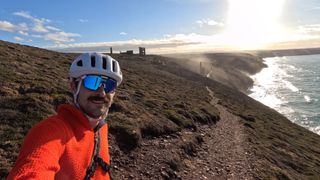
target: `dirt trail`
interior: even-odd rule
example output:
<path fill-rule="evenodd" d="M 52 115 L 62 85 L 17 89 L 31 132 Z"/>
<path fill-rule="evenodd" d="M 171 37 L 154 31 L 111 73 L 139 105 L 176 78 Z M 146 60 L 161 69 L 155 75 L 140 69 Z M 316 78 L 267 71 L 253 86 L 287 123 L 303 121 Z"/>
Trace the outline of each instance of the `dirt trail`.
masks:
<path fill-rule="evenodd" d="M 215 106 L 219 109 L 221 118 L 216 124 L 210 125 L 199 125 L 197 131 L 185 129 L 177 134 L 151 139 L 143 139 L 140 147 L 127 154 L 121 151 L 115 146 L 111 148 L 111 152 L 114 168 L 112 173 L 116 179 L 207 179 L 253 179 L 252 170 L 250 166 L 251 158 L 249 147 L 245 142 L 245 137 L 239 117 L 232 114 L 226 110 L 226 108 L 218 104 L 219 100 L 215 98 L 213 93 L 208 87 L 207 89 L 212 99 L 211 104 Z M 110 141 L 115 141 L 111 136 Z"/>
<path fill-rule="evenodd" d="M 204 126 L 200 127 L 199 130 L 204 137 L 203 138 L 204 141 L 198 154 L 194 161 L 192 161 L 194 167 L 189 170 L 196 171 L 200 171 L 201 177 L 196 174 L 191 176 L 190 179 L 198 178 L 203 179 L 215 179 L 219 178 L 224 179 L 252 179 L 252 169 L 249 162 L 250 154 L 247 152 L 249 147 L 243 148 L 246 144 L 242 125 L 238 116 L 236 116 L 227 111 L 226 108 L 218 104 L 219 99 L 215 98 L 213 93 L 207 86 L 207 89 L 212 99 L 210 103 L 220 110 L 220 119 L 215 126 L 216 127 Z"/>

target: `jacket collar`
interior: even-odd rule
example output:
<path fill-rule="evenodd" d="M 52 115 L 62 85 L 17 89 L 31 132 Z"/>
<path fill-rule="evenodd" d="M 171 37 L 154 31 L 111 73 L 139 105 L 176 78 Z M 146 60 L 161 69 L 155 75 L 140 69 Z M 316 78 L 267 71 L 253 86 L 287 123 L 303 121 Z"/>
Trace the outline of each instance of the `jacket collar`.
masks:
<path fill-rule="evenodd" d="M 67 121 L 72 125 L 80 125 L 84 127 L 85 129 L 93 131 L 93 130 L 90 124 L 88 119 L 82 111 L 81 111 L 76 107 L 72 105 L 68 104 L 63 104 L 58 106 L 58 115 L 60 115 Z"/>

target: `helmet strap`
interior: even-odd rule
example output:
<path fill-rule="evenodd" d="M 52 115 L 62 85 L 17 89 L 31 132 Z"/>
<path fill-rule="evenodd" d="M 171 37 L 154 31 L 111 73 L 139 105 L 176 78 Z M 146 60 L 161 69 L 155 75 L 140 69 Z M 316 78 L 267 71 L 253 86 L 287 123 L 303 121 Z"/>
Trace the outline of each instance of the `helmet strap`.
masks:
<path fill-rule="evenodd" d="M 78 101 L 78 97 L 80 89 L 82 82 L 82 80 L 80 80 L 77 86 L 76 92 L 74 94 L 73 92 L 73 96 L 74 104 L 80 109 L 81 109 L 79 104 Z"/>

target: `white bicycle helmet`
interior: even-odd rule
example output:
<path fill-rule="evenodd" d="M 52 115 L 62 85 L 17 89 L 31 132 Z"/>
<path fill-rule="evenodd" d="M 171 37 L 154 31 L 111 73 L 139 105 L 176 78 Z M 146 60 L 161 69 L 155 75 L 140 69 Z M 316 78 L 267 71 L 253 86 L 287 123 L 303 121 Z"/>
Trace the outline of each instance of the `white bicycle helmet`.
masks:
<path fill-rule="evenodd" d="M 79 78 L 85 75 L 89 75 L 93 74 L 96 75 L 100 75 L 112 78 L 112 79 L 116 80 L 117 84 L 118 87 L 122 81 L 123 78 L 121 70 L 118 61 L 107 55 L 102 54 L 94 52 L 92 53 L 86 53 L 82 54 L 75 59 L 72 63 L 69 72 L 69 77 L 72 78 Z"/>
<path fill-rule="evenodd" d="M 75 59 L 72 63 L 69 72 L 69 76 L 71 81 L 75 81 L 73 80 L 81 78 L 86 75 L 99 75 L 108 77 L 113 79 L 117 82 L 117 86 L 119 86 L 122 81 L 123 78 L 121 70 L 118 61 L 107 55 L 105 55 L 98 53 L 95 52 L 91 53 L 86 53 L 82 54 Z M 82 81 L 80 81 L 77 86 L 77 88 L 73 95 L 74 104 L 79 108 L 80 108 L 80 106 L 78 102 L 78 97 Z M 105 119 L 107 115 L 107 111 L 101 118 L 101 119 Z M 90 121 L 95 120 L 87 115 L 86 115 Z"/>

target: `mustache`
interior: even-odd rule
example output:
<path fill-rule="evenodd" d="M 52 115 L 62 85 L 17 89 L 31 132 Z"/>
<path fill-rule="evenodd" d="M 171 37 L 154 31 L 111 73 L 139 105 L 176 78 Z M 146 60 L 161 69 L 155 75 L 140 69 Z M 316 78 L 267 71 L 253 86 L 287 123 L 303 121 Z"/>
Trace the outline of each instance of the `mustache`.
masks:
<path fill-rule="evenodd" d="M 96 101 L 102 101 L 106 103 L 107 102 L 108 102 L 106 99 L 106 98 L 99 96 L 92 96 L 88 98 L 89 101 L 93 101 L 91 100 Z"/>

